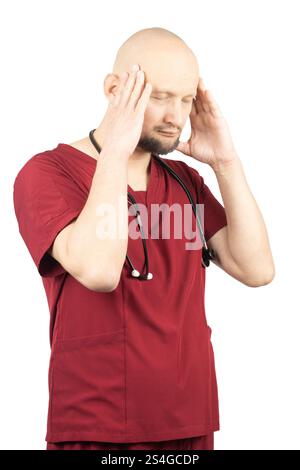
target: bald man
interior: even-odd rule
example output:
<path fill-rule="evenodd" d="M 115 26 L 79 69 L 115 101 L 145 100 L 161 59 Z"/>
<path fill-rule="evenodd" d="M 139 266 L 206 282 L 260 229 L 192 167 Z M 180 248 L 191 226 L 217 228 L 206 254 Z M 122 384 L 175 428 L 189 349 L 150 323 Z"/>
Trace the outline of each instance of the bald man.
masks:
<path fill-rule="evenodd" d="M 99 126 L 85 137 L 70 144 L 59 143 L 56 148 L 41 152 L 29 159 L 17 175 L 14 185 L 14 203 L 20 231 L 44 284 L 50 311 L 50 327 L 49 402 L 46 441 L 48 450 L 198 449 L 213 449 L 214 432 L 219 430 L 218 395 L 210 327 L 207 323 L 204 304 L 205 266 L 202 262 L 202 249 L 187 249 L 188 234 L 176 236 L 173 226 L 170 236 L 140 237 L 142 230 L 131 230 L 132 222 L 162 228 L 168 217 L 165 213 L 156 222 L 150 208 L 159 205 L 183 209 L 190 201 L 178 180 L 155 158 L 180 148 L 188 155 L 210 159 L 209 144 L 203 149 L 194 144 L 192 155 L 187 144 L 179 143 L 180 135 L 188 118 L 197 119 L 201 104 L 193 101 L 202 97 L 205 123 L 220 118 L 217 109 L 199 87 L 199 68 L 194 54 L 178 36 L 162 28 L 148 28 L 132 35 L 118 51 L 112 72 L 105 77 L 104 91 L 110 105 Z M 181 178 L 194 201 L 205 206 L 204 219 L 204 237 L 215 251 L 214 262 L 234 277 L 248 285 L 262 285 L 270 280 L 270 257 L 260 219 L 244 181 L 237 158 L 219 162 L 213 168 L 222 168 L 224 179 L 220 178 L 234 220 L 244 220 L 234 202 L 237 194 L 245 199 L 241 209 L 251 216 L 251 243 L 246 243 L 246 230 L 236 224 L 231 233 L 240 248 L 252 246 L 257 254 L 261 245 L 266 250 L 258 257 L 241 251 L 241 265 L 233 258 L 235 243 L 227 249 L 226 210 L 213 195 L 198 172 L 183 161 L 164 158 L 170 169 Z M 100 233 L 109 219 L 101 210 L 107 205 L 118 218 L 121 237 L 101 237 Z M 227 146 L 225 152 L 217 152 L 224 159 L 232 156 L 224 126 L 218 123 L 209 135 L 210 142 L 215 132 L 219 150 L 222 137 Z M 134 110 L 116 101 L 130 89 L 133 85 L 132 97 L 137 90 L 138 102 Z M 258 274 L 252 259 L 261 259 L 264 267 Z M 141 214 L 131 212 L 127 206 L 134 201 Z M 133 63 L 144 73 L 144 81 L 138 79 Z M 239 189 L 233 194 L 226 181 L 232 180 Z M 200 120 L 200 132 L 203 138 L 203 125 Z M 148 273 L 142 275 L 146 263 Z"/>
<path fill-rule="evenodd" d="M 180 140 L 180 134 L 188 118 L 191 108 L 192 101 L 196 94 L 199 77 L 199 70 L 197 60 L 193 53 L 185 43 L 176 35 L 162 28 L 149 28 L 133 34 L 119 49 L 113 67 L 113 72 L 107 75 L 104 82 L 104 91 L 108 100 L 115 94 L 120 82 L 122 72 L 131 72 L 132 64 L 138 64 L 145 76 L 145 82 L 152 83 L 152 95 L 146 109 L 143 128 L 137 147 L 128 160 L 128 181 L 131 187 L 143 190 L 147 188 L 149 163 L 151 158 L 151 153 L 167 154 L 175 150 Z M 90 138 L 87 136 L 82 139 L 71 143 L 71 145 L 97 159 L 99 155 L 91 142 Z M 103 148 L 103 141 L 107 131 L 105 123 L 101 122 L 95 131 L 94 136 L 99 145 Z M 176 109 L 172 108 L 172 114 L 168 115 L 167 103 L 175 103 Z M 160 132 L 167 132 L 176 133 L 172 139 Z"/>

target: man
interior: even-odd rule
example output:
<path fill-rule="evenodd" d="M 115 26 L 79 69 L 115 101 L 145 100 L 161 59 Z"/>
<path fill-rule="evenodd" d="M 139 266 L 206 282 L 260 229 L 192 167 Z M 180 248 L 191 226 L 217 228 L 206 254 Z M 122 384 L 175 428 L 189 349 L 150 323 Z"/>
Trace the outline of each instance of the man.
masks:
<path fill-rule="evenodd" d="M 186 249 L 187 235 L 176 237 L 174 228 L 168 237 L 146 237 L 146 253 L 141 238 L 131 237 L 127 218 L 136 215 L 128 209 L 127 190 L 133 195 L 139 206 L 149 209 L 158 204 L 183 208 L 189 201 L 180 184 L 155 158 L 155 154 L 167 154 L 175 150 L 209 165 L 215 173 L 225 207 L 217 201 L 198 172 L 183 161 L 163 158 L 165 162 L 181 177 L 196 202 L 204 206 L 204 233 L 207 244 L 215 253 L 214 263 L 230 275 L 248 286 L 262 286 L 272 281 L 274 274 L 274 266 L 264 221 L 248 186 L 226 123 L 211 93 L 205 89 L 194 54 L 178 36 L 161 28 L 149 28 L 133 34 L 119 49 L 112 73 L 105 77 L 104 89 L 109 105 L 104 118 L 92 134 L 71 144 L 60 143 L 56 148 L 34 155 L 21 169 L 14 183 L 14 201 L 20 232 L 41 275 L 49 303 L 50 325 L 49 403 L 46 442 L 49 449 L 213 449 L 213 433 L 219 429 L 218 395 L 210 328 L 207 324 L 204 304 L 205 268 L 201 261 L 202 249 Z M 161 229 L 166 220 L 165 212 L 156 222 L 152 213 L 140 216 L 143 223 Z M 118 223 L 119 236 L 103 236 L 113 214 Z M 191 136 L 185 144 L 178 139 L 188 117 L 191 124 Z M 148 277 L 136 278 L 134 273 L 144 273 L 145 253 L 148 262 Z M 131 68 L 136 63 L 140 72 Z"/>

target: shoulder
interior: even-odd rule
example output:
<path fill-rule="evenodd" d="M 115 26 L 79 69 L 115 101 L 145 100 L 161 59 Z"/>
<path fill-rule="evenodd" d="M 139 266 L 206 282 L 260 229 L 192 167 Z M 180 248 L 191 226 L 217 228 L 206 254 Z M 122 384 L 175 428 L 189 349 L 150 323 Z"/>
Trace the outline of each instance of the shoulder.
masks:
<path fill-rule="evenodd" d="M 25 161 L 18 171 L 15 177 L 14 184 L 14 188 L 18 183 L 25 182 L 36 182 L 40 183 L 44 179 L 50 178 L 54 175 L 56 175 L 62 170 L 61 160 L 54 150 L 49 150 L 45 150 L 37 153 L 32 156 Z"/>

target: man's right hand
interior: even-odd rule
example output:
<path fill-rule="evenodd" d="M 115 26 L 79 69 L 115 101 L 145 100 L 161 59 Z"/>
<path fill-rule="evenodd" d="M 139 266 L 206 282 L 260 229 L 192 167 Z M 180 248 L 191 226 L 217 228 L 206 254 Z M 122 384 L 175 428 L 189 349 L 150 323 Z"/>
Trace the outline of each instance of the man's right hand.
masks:
<path fill-rule="evenodd" d="M 137 65 L 137 70 L 132 69 L 130 73 L 124 72 L 121 76 L 119 85 L 116 94 L 110 98 L 108 107 L 101 124 L 105 127 L 105 139 L 101 150 L 120 149 L 121 153 L 129 158 L 136 148 L 141 135 L 143 124 L 145 111 L 152 89 L 152 85 L 149 81 L 144 85 L 144 73 Z"/>

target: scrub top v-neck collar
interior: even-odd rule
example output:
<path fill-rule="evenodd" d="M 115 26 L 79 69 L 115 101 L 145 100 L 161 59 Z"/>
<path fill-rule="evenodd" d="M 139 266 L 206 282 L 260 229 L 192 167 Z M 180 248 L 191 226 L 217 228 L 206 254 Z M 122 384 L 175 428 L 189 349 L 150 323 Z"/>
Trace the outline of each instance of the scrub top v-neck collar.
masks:
<path fill-rule="evenodd" d="M 127 185 L 127 189 L 133 196 L 136 200 L 145 203 L 148 207 L 149 203 L 160 202 L 162 187 L 162 172 L 163 170 L 159 164 L 156 160 L 155 156 L 151 153 L 151 158 L 149 163 L 150 167 L 147 190 L 139 190 L 135 191 L 128 183 Z M 85 161 L 90 163 L 96 167 L 97 160 L 93 157 L 86 153 L 76 148 L 69 144 L 63 143 L 59 143 L 57 147 L 59 150 L 59 148 L 67 150 L 67 153 L 71 153 Z M 101 151 L 100 156 L 101 158 Z"/>

